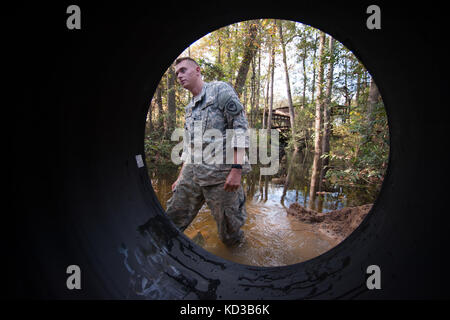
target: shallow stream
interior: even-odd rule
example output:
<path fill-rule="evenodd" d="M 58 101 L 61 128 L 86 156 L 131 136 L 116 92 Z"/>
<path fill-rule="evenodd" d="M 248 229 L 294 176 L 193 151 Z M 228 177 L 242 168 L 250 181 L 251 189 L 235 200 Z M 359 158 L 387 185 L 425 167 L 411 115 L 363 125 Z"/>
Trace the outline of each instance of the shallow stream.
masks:
<path fill-rule="evenodd" d="M 196 243 L 208 251 L 223 258 L 242 264 L 258 266 L 280 266 L 293 264 L 305 261 L 320 255 L 337 245 L 336 241 L 317 231 L 313 225 L 306 224 L 287 214 L 286 207 L 295 202 L 307 208 L 309 199 L 309 172 L 310 160 L 301 155 L 281 162 L 279 174 L 275 177 L 260 176 L 258 168 L 253 168 L 252 172 L 243 178 L 243 184 L 247 197 L 246 205 L 247 213 L 247 220 L 243 228 L 245 235 L 245 240 L 241 246 L 234 248 L 228 248 L 218 238 L 216 223 L 205 203 L 197 216 L 184 233 Z M 355 206 L 373 202 L 376 195 L 373 190 L 368 190 L 364 188 L 340 188 L 318 196 L 314 203 L 314 210 L 321 212 L 326 212 L 350 206 Z M 166 209 L 166 201 L 171 197 L 171 186 L 178 175 L 177 171 L 168 173 L 156 169 L 151 175 L 152 185 L 163 208 Z"/>

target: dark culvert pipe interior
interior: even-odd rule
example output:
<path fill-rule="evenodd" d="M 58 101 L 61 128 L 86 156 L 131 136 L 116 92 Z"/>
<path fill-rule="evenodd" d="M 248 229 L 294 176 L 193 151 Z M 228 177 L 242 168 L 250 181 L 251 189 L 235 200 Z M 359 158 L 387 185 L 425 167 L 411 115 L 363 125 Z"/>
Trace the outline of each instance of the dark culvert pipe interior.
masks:
<path fill-rule="evenodd" d="M 228 4 L 215 8 L 195 6 L 156 8 L 149 4 L 109 4 L 105 6 L 82 5 L 82 29 L 73 31 L 65 27 L 66 5 L 34 5 L 33 10 L 16 10 L 10 22 L 14 29 L 10 37 L 16 51 L 11 81 L 15 89 L 13 102 L 17 106 L 8 110 L 9 133 L 12 138 L 9 173 L 13 195 L 9 198 L 10 212 L 4 222 L 5 265 L 3 295 L 9 298 L 70 299 L 392 299 L 448 297 L 448 277 L 444 277 L 445 267 L 443 253 L 448 240 L 448 217 L 443 216 L 435 193 L 429 187 L 439 181 L 428 173 L 432 159 L 421 149 L 423 145 L 439 146 L 430 136 L 441 132 L 443 120 L 432 116 L 427 107 L 439 106 L 438 84 L 430 82 L 439 74 L 433 49 L 439 34 L 415 29 L 412 25 L 419 10 L 389 5 L 382 6 L 382 29 L 370 31 L 366 26 L 368 1 L 353 5 L 336 2 L 294 4 L 281 1 L 276 7 L 247 5 L 238 8 Z M 361 60 L 377 83 L 386 107 L 390 129 L 390 154 L 389 167 L 378 199 L 362 224 L 338 246 L 322 255 L 303 263 L 281 267 L 256 267 L 237 264 L 215 256 L 195 245 L 176 229 L 166 217 L 153 191 L 146 167 L 139 165 L 139 156 L 145 161 L 143 142 L 146 113 L 158 81 L 171 62 L 191 43 L 218 28 L 235 22 L 264 17 L 298 21 L 322 30 L 339 40 Z M 366 285 L 367 269 L 371 265 L 378 265 L 382 273 L 382 290 L 369 290 Z M 79 266 L 82 272 L 81 290 L 68 290 L 66 283 L 70 264 Z"/>

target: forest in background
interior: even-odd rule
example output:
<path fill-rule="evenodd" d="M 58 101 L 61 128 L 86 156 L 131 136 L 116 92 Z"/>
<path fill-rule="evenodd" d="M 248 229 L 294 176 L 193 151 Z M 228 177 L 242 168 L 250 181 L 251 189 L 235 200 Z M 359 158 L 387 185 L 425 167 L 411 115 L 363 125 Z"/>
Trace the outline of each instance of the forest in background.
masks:
<path fill-rule="evenodd" d="M 191 45 L 180 56 L 189 56 L 195 59 L 201 67 L 204 81 L 222 80 L 229 83 L 235 88 L 246 111 L 250 127 L 259 129 L 272 127 L 272 115 L 277 108 L 284 107 L 289 111 L 289 128 L 286 132 L 286 150 L 293 152 L 300 151 L 313 153 L 310 193 L 314 193 L 323 190 L 323 181 L 332 186 L 371 185 L 380 186 L 387 166 L 389 149 L 389 134 L 386 114 L 379 91 L 370 74 L 352 52 L 329 35 L 308 25 L 286 20 L 261 19 L 241 22 L 227 26 L 210 33 Z M 147 165 L 151 174 L 162 169 L 176 168 L 170 159 L 172 147 L 179 142 L 169 141 L 175 127 L 184 127 L 184 108 L 192 97 L 190 93 L 177 84 L 173 65 L 163 76 L 150 103 L 145 132 L 145 148 Z"/>

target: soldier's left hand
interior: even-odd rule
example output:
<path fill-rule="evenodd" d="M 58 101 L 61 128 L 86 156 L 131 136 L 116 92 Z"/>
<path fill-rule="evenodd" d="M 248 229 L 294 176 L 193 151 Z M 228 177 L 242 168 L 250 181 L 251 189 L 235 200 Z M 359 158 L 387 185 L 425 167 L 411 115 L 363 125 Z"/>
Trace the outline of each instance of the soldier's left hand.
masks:
<path fill-rule="evenodd" d="M 224 190 L 228 192 L 232 192 L 237 190 L 239 188 L 241 181 L 241 169 L 237 169 L 233 168 L 228 175 L 224 186 Z"/>

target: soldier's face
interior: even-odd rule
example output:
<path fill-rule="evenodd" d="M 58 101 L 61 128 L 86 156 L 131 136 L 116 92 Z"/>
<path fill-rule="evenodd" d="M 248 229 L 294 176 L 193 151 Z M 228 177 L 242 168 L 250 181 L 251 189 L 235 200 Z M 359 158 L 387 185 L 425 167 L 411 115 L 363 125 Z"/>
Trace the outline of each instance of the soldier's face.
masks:
<path fill-rule="evenodd" d="M 184 60 L 179 63 L 179 64 L 175 66 L 175 71 L 177 78 L 178 81 L 185 89 L 190 90 L 195 86 L 197 82 L 200 75 L 200 68 L 197 66 L 192 62 L 188 60 Z"/>

